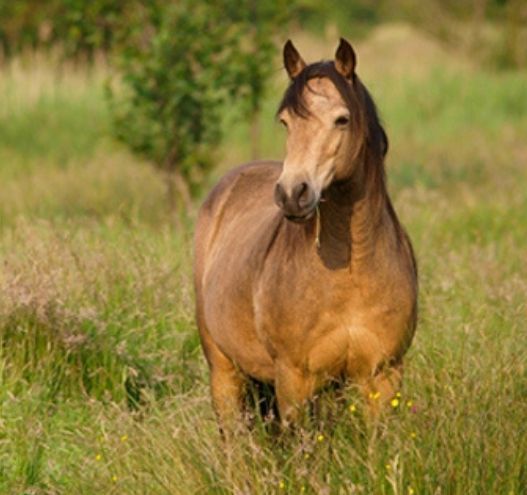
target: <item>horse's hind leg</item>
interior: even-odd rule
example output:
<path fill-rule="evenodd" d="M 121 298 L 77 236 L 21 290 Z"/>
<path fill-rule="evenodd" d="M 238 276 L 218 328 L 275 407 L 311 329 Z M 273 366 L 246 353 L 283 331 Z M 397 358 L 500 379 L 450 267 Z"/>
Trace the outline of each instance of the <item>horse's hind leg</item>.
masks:
<path fill-rule="evenodd" d="M 218 418 L 223 433 L 226 434 L 235 430 L 241 417 L 242 408 L 245 384 L 244 378 L 234 364 L 218 347 L 213 341 L 207 331 L 200 327 L 200 334 L 203 348 L 209 365 L 210 373 L 210 386 L 213 406 Z"/>

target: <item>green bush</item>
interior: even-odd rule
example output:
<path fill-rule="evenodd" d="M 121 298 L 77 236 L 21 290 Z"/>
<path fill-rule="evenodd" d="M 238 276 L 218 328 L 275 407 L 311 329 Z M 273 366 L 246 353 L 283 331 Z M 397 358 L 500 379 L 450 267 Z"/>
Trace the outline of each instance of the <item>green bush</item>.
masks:
<path fill-rule="evenodd" d="M 272 38 L 273 30 L 280 28 L 280 19 L 286 19 L 289 8 L 284 2 L 237 2 L 226 0 L 211 3 L 183 0 L 175 4 L 151 3 L 138 14 L 117 57 L 117 63 L 122 83 L 110 92 L 111 107 L 114 118 L 116 135 L 135 152 L 145 157 L 166 173 L 170 211 L 189 206 L 192 193 L 197 192 L 204 177 L 213 164 L 213 153 L 222 136 L 222 116 L 228 106 L 235 101 L 249 115 L 259 111 L 266 81 L 273 69 L 275 48 Z"/>

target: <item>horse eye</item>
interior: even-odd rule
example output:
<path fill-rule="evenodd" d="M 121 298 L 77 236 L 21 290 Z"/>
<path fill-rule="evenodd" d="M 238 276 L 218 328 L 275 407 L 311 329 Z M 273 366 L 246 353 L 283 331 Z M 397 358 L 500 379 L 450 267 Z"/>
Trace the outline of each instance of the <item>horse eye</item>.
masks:
<path fill-rule="evenodd" d="M 342 127 L 347 125 L 350 121 L 349 117 L 345 116 L 339 116 L 335 121 L 335 125 L 338 127 Z"/>
<path fill-rule="evenodd" d="M 284 119 L 280 119 L 280 123 L 286 128 L 288 127 L 287 123 Z"/>

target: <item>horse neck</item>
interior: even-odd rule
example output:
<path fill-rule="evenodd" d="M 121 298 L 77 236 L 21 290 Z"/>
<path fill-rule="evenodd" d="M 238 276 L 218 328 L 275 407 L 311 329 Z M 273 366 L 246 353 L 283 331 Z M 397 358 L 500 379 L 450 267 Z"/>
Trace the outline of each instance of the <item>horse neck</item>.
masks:
<path fill-rule="evenodd" d="M 319 253 L 324 264 L 330 268 L 342 268 L 348 265 L 353 272 L 367 266 L 368 267 L 375 253 L 377 242 L 382 228 L 383 220 L 386 209 L 387 195 L 384 182 L 382 157 L 378 163 L 374 162 L 375 158 L 366 153 L 356 171 L 348 181 L 330 187 L 325 201 L 321 203 L 320 216 Z"/>

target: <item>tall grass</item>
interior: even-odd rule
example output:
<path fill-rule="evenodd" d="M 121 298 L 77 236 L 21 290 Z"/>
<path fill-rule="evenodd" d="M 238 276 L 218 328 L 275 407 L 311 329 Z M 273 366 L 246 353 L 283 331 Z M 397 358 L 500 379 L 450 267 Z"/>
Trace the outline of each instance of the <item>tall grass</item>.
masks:
<path fill-rule="evenodd" d="M 527 98 L 522 82 L 527 74 L 482 72 L 444 56 L 440 70 L 435 63 L 412 71 L 412 60 L 390 60 L 410 67 L 407 73 L 383 71 L 379 60 L 358 59 L 383 115 L 391 142 L 387 175 L 396 207 L 415 244 L 420 266 L 420 318 L 416 339 L 406 358 L 404 386 L 397 403 L 375 425 L 363 418 L 361 401 L 352 386 L 341 402 L 328 392 L 320 399 L 324 407 L 310 429 L 276 438 L 257 419 L 252 430 L 241 429 L 234 445 L 225 445 L 219 436 L 209 402 L 207 370 L 200 350 L 194 321 L 191 279 L 191 231 L 173 234 L 165 217 L 162 182 L 150 167 L 127 154 L 111 141 L 103 96 L 104 68 L 91 74 L 67 67 L 59 77 L 41 60 L 26 68 L 14 66 L 0 75 L 3 105 L 0 116 L 0 179 L 0 493 L 13 494 L 187 494 L 191 493 L 434 494 L 523 494 L 527 485 L 527 372 L 525 326 L 527 292 L 527 198 L 526 144 Z M 249 157 L 248 127 L 231 118 L 218 172 Z M 270 93 L 262 115 L 264 155 L 279 157 L 283 141 L 273 117 L 278 91 L 287 82 L 281 78 Z M 372 44 L 378 52 L 382 44 L 377 37 Z M 391 54 L 398 52 L 388 37 Z M 359 52 L 369 53 L 367 41 Z"/>

